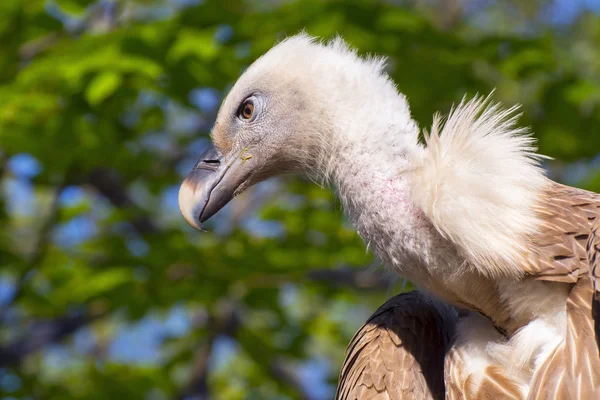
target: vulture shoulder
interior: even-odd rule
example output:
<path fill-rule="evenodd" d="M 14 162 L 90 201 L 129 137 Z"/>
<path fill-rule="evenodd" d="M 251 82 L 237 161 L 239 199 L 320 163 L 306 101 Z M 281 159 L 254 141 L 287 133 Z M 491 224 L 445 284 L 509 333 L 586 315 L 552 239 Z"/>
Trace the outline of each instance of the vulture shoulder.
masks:
<path fill-rule="evenodd" d="M 443 399 L 445 395 L 444 374 L 444 359 L 453 339 L 458 313 L 451 307 L 433 300 L 420 292 L 410 292 L 398 295 L 390 299 L 376 311 L 354 336 L 348 346 L 344 363 L 341 372 L 336 396 L 336 400 L 403 399 Z"/>
<path fill-rule="evenodd" d="M 589 267 L 588 256 L 586 252 L 590 238 L 594 236 L 591 231 L 595 223 L 597 224 L 600 217 L 600 194 L 562 185 L 557 183 L 552 183 L 545 192 L 536 209 L 542 223 L 540 233 L 533 238 L 531 248 L 523 263 L 526 274 L 540 280 L 570 283 L 576 283 L 582 277 L 588 275 Z"/>

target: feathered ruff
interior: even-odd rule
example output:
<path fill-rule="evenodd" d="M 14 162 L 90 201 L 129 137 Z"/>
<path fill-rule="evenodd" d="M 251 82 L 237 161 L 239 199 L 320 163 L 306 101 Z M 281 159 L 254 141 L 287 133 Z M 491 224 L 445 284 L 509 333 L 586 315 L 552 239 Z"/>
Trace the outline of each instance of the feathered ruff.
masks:
<path fill-rule="evenodd" d="M 529 238 L 537 232 L 541 222 L 533 209 L 544 189 L 549 183 L 540 164 L 542 157 L 536 153 L 535 141 L 526 128 L 516 127 L 516 106 L 503 111 L 498 104 L 491 103 L 488 97 L 476 97 L 469 101 L 463 100 L 450 114 L 444 125 L 439 114 L 434 117 L 431 134 L 425 133 L 426 149 L 416 156 L 412 193 L 414 200 L 439 232 L 455 244 L 471 266 L 487 276 L 522 276 L 522 269 L 518 264 L 519 257 L 525 252 Z"/>

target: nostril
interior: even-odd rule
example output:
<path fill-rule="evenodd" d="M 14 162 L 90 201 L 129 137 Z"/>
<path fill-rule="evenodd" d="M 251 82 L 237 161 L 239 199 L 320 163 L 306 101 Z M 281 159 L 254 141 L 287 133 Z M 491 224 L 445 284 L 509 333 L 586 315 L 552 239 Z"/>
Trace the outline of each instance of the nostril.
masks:
<path fill-rule="evenodd" d="M 217 170 L 220 166 L 220 160 L 216 159 L 201 159 L 196 165 L 193 170 L 202 170 L 217 171 Z"/>

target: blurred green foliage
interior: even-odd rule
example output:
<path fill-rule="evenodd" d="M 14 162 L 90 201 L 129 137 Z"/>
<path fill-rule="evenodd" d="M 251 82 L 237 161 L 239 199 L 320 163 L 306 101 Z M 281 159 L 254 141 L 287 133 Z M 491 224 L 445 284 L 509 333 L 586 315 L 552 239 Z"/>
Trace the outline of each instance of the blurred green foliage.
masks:
<path fill-rule="evenodd" d="M 361 52 L 389 55 L 389 72 L 410 101 L 414 117 L 426 128 L 437 111 L 445 112 L 465 94 L 486 93 L 497 87 L 495 98 L 508 104 L 523 103 L 523 124 L 533 127 L 542 152 L 559 160 L 546 163 L 551 176 L 558 180 L 600 191 L 598 160 L 600 145 L 600 16 L 585 11 L 572 20 L 545 18 L 556 6 L 555 2 L 492 2 L 441 0 L 388 2 L 359 0 L 348 1 L 136 0 L 3 0 L 0 4 L 0 140 L 2 167 L 2 192 L 0 212 L 0 392 L 4 398 L 43 399 L 169 398 L 270 399 L 331 397 L 347 341 L 372 310 L 403 287 L 381 271 L 343 217 L 339 204 L 329 191 L 292 177 L 261 185 L 235 201 L 212 222 L 210 234 L 192 231 L 180 216 L 176 206 L 177 186 L 204 146 L 220 100 L 245 67 L 282 37 L 302 30 L 326 38 L 339 33 Z"/>

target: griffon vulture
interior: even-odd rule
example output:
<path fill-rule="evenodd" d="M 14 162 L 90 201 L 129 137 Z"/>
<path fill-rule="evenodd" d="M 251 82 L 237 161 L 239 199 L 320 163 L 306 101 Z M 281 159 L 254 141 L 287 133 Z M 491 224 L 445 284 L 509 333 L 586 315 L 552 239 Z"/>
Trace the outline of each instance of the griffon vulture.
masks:
<path fill-rule="evenodd" d="M 464 101 L 451 111 L 444 123 L 437 116 L 423 144 L 419 139 L 419 128 L 411 117 L 408 103 L 385 72 L 383 58 L 361 58 L 340 39 L 322 44 L 301 33 L 282 42 L 252 64 L 241 76 L 223 102 L 211 133 L 213 143 L 183 182 L 179 195 L 180 210 L 188 223 L 197 228 L 250 185 L 285 172 L 300 172 L 334 187 L 351 222 L 368 247 L 390 268 L 415 283 L 422 292 L 401 295 L 387 302 L 352 339 L 340 377 L 338 399 L 448 398 L 453 399 L 600 399 L 600 360 L 592 310 L 599 240 L 592 226 L 600 213 L 600 195 L 555 183 L 546 177 L 529 131 L 516 125 L 515 108 L 505 110 L 485 97 Z"/>

